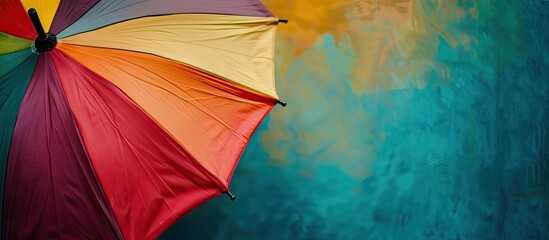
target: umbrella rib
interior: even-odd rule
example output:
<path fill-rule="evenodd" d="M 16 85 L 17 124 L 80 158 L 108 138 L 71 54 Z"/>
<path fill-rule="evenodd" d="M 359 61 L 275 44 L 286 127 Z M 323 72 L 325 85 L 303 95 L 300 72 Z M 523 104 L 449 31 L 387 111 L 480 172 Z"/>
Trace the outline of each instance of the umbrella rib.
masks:
<path fill-rule="evenodd" d="M 159 86 L 155 84 L 148 82 L 139 80 L 139 82 L 149 85 L 169 93 L 169 94 L 174 96 L 181 100 L 190 104 L 200 111 L 209 116 L 227 129 L 245 145 L 249 138 L 243 135 L 238 132 L 233 128 L 210 112 L 199 106 L 196 101 L 191 101 L 178 95 L 173 92 Z M 177 86 L 175 82 L 170 81 L 156 73 L 152 71 L 146 70 L 151 74 L 152 74 L 161 79 L 165 80 L 166 83 L 169 84 L 185 93 L 185 92 Z M 142 79 L 135 76 L 133 72 L 125 71 L 127 70 L 122 69 L 122 71 L 136 79 Z M 227 150 L 227 146 L 222 142 L 216 138 L 214 138 L 216 142 L 218 142 L 223 149 Z M 198 120 L 195 120 L 196 123 L 200 125 L 202 129 L 207 129 L 203 122 Z M 206 170 L 209 174 L 220 182 L 224 182 L 208 170 Z M 140 67 L 132 62 L 126 61 L 136 67 Z M 123 59 L 119 59 L 120 61 L 124 61 Z M 170 135 L 172 133 L 167 133 Z M 172 138 L 177 139 L 172 136 Z M 139 88 L 143 89 L 142 87 Z M 222 185 L 225 186 L 225 184 Z"/>
<path fill-rule="evenodd" d="M 136 155 L 133 145 L 120 133 L 121 132 L 117 130 L 120 136 L 124 138 L 124 140 L 132 149 L 133 154 Z M 206 170 L 207 174 L 204 175 L 210 177 L 208 178 L 213 178 L 213 180 L 221 183 L 220 180 L 215 177 L 216 176 L 210 173 L 210 172 Z M 194 167 L 202 171 L 201 169 L 204 168 L 199 164 L 193 163 Z M 164 131 L 169 137 L 175 141 L 175 138 L 168 133 L 169 132 Z M 140 106 L 136 104 L 135 106 L 139 108 L 145 113 L 147 113 Z M 139 159 L 139 162 L 145 170 L 143 163 Z M 109 116 L 109 121 L 114 125 L 113 121 L 112 121 Z M 157 188 L 157 191 L 161 192 L 156 185 L 155 184 L 155 188 Z M 147 174 L 151 179 L 151 176 L 147 170 Z M 121 89 L 117 87 L 121 92 L 122 94 L 123 92 Z M 203 186 L 201 186 L 202 189 L 207 189 Z M 173 209 L 170 208 L 170 210 L 173 214 Z M 155 121 L 154 118 L 151 118 L 151 120 Z M 126 96 L 130 99 L 132 99 L 128 96 L 124 94 Z M 146 115 L 150 117 L 149 113 Z M 127 73 L 131 75 L 132 74 L 127 72 Z M 131 101 L 134 102 L 134 100 Z"/>
<path fill-rule="evenodd" d="M 215 120 L 237 136 L 240 140 L 245 141 L 245 139 L 238 135 L 236 130 L 210 112 L 205 110 L 206 108 L 202 105 L 197 104 L 196 101 L 192 101 L 162 87 L 156 84 L 150 83 L 152 82 L 143 81 L 132 72 L 121 68 L 122 71 L 131 76 L 138 81 L 151 86 L 168 93 L 173 96 L 183 101 L 192 105 L 195 109 L 199 110 L 210 117 Z M 152 74 L 160 79 L 163 79 L 165 83 L 169 84 L 174 87 L 180 90 L 190 98 L 190 96 L 183 90 L 177 86 L 175 82 L 171 81 L 160 75 L 152 71 L 145 69 L 148 73 Z M 142 67 L 131 62 L 120 59 L 118 60 L 124 61 L 131 64 L 135 67 L 141 68 Z M 148 92 L 145 91 L 141 88 L 143 92 Z M 199 91 L 206 92 L 201 90 Z M 135 99 L 132 100 L 135 102 Z M 195 89 L 197 88 L 192 88 Z"/>
<path fill-rule="evenodd" d="M 129 79 L 133 78 L 138 80 L 129 81 L 129 82 L 138 83 L 139 88 L 141 93 L 140 94 L 144 93 L 148 95 L 148 92 L 143 90 L 144 89 L 139 83 L 144 84 L 165 92 L 181 101 L 185 102 L 196 111 L 201 112 L 205 114 L 223 126 L 244 145 L 249 138 L 241 134 L 229 125 L 223 121 L 214 114 L 198 103 L 197 99 L 189 99 L 188 97 L 184 97 L 180 96 L 167 88 L 161 87 L 161 85 L 155 84 L 149 81 L 139 80 L 143 77 L 139 77 L 136 72 L 127 70 L 126 68 L 122 68 L 118 67 L 119 70 L 131 77 Z M 164 83 L 175 88 L 181 90 L 184 94 L 185 92 L 182 88 L 176 84 L 181 84 L 185 85 L 184 82 L 179 83 L 174 81 L 169 81 L 168 78 L 163 77 L 157 73 L 149 69 L 143 68 L 131 61 L 123 59 L 116 55 L 112 54 L 113 55 L 108 55 L 117 66 L 123 63 L 131 64 L 131 66 L 139 68 L 144 69 L 146 73 L 151 74 L 157 78 L 162 79 Z M 195 165 L 200 166 L 199 169 L 204 170 L 207 176 L 213 180 L 218 183 L 223 191 L 227 187 L 223 180 L 218 177 L 207 169 L 203 167 L 198 163 L 194 163 Z M 214 138 L 214 141 L 218 142 L 220 146 L 224 149 L 223 151 L 227 151 L 227 146 L 217 138 Z M 206 129 L 206 127 L 202 121 L 194 120 L 201 128 Z M 180 143 L 169 131 L 164 130 L 170 137 Z M 218 83 L 226 86 L 230 86 L 222 80 Z M 195 67 L 192 67 L 192 69 L 202 72 L 204 71 Z M 126 93 L 125 95 L 135 103 L 136 101 L 130 97 Z M 206 91 L 195 88 L 191 88 L 199 91 L 206 92 Z M 101 59 L 102 57 L 97 56 L 92 58 L 97 58 Z M 119 73 L 112 72 L 112 74 L 118 75 Z M 145 54 L 149 55 L 149 53 L 144 53 L 138 52 L 141 54 Z M 183 63 L 177 62 L 176 66 Z M 93 62 L 99 63 L 98 59 Z M 219 97 L 219 95 L 215 95 L 212 97 Z M 237 100 L 234 96 L 232 100 Z M 71 45 L 79 45 L 77 44 L 68 44 Z M 131 50 L 127 52 L 135 52 Z M 157 122 L 155 118 L 152 119 Z M 159 57 L 163 59 L 167 58 Z M 117 85 L 113 83 L 115 87 Z M 120 90 L 120 87 L 116 87 Z M 92 52 L 88 54 L 93 54 Z M 141 108 L 141 106 L 137 105 Z M 150 114 L 146 114 L 150 116 Z"/>
<path fill-rule="evenodd" d="M 216 176 L 208 170 L 201 166 L 200 164 L 195 161 L 193 161 L 193 165 L 198 169 L 206 176 L 215 182 L 216 182 L 220 185 L 218 185 L 222 190 L 225 188 L 225 184 Z M 171 139 L 175 140 L 177 142 L 173 136 L 168 132 L 164 131 L 165 132 L 169 135 Z M 129 74 L 130 76 L 134 76 L 129 72 L 126 72 L 126 74 Z M 118 86 L 117 89 L 119 89 L 123 94 L 123 92 Z M 125 94 L 128 98 L 129 99 L 131 99 L 130 97 Z M 112 125 L 112 119 L 111 121 L 109 117 L 109 122 L 110 120 Z M 151 119 L 156 122 L 157 121 L 152 118 Z M 133 101 L 134 103 L 136 102 L 132 99 L 132 103 Z M 147 112 L 143 110 L 141 110 L 144 112 Z M 150 116 L 148 113 L 147 115 L 150 117 Z M 113 84 L 113 86 L 117 86 L 115 85 Z"/>
<path fill-rule="evenodd" d="M 196 66 L 166 57 L 153 53 L 147 52 L 131 49 L 121 49 L 117 48 L 109 47 L 94 46 L 74 43 L 67 43 L 68 45 L 72 45 L 76 46 L 93 48 L 104 49 L 108 49 L 121 51 L 125 51 L 143 54 L 145 54 L 157 57 L 171 61 L 180 64 L 193 68 L 206 73 L 210 74 L 233 84 L 240 86 L 246 90 L 244 91 L 252 92 L 257 95 L 260 96 L 265 93 L 260 93 L 259 91 L 247 86 L 232 80 L 223 77 L 215 73 L 208 71 Z M 266 95 L 270 98 L 275 98 L 269 95 Z M 227 61 L 225 62 L 229 63 L 232 61 Z"/>

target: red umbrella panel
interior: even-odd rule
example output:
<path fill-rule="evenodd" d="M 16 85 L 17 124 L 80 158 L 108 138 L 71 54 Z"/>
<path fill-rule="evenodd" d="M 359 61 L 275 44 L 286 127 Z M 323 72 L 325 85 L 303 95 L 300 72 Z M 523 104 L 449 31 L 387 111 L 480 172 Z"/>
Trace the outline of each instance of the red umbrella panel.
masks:
<path fill-rule="evenodd" d="M 153 1 L 79 0 L 42 1 L 38 0 L 1 0 L 0 5 L 0 102 L 0 183 L 2 187 L 2 237 L 6 239 L 151 239 L 157 237 L 180 217 L 202 203 L 224 192 L 228 193 L 230 180 L 239 159 L 255 129 L 276 103 L 285 104 L 278 100 L 274 80 L 274 39 L 277 23 L 285 21 L 274 17 L 260 2 L 252 0 L 157 0 Z"/>

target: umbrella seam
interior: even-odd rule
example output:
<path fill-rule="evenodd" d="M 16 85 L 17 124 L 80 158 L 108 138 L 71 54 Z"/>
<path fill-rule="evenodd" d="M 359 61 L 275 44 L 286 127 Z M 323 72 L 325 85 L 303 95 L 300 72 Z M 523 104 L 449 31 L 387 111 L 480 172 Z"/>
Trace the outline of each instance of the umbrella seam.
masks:
<path fill-rule="evenodd" d="M 94 48 L 103 49 L 107 49 L 131 52 L 152 55 L 164 59 L 168 60 L 175 63 L 181 64 L 186 66 L 212 75 L 230 83 L 241 87 L 245 90 L 259 96 L 272 99 L 276 102 L 279 98 L 260 91 L 247 86 L 219 75 L 211 72 L 200 67 L 196 66 L 176 60 L 165 57 L 152 53 L 128 49 L 121 49 L 109 47 L 103 47 L 86 45 L 73 43 L 66 43 L 64 44 L 75 46 Z"/>
<path fill-rule="evenodd" d="M 198 12 L 196 13 L 181 13 L 161 14 L 157 14 L 145 15 L 131 18 L 112 23 L 102 26 L 76 33 L 69 35 L 64 36 L 62 35 L 63 31 L 62 31 L 58 34 L 62 36 L 61 38 L 66 38 L 98 30 L 114 25 L 121 23 L 130 21 L 138 19 L 167 16 L 178 15 L 209 15 L 230 16 L 236 16 L 254 18 L 275 18 L 272 16 L 251 16 L 234 14 L 230 14 L 208 13 L 202 13 Z M 271 21 L 264 21 L 267 22 L 273 22 Z M 73 24 L 77 22 L 76 20 Z"/>

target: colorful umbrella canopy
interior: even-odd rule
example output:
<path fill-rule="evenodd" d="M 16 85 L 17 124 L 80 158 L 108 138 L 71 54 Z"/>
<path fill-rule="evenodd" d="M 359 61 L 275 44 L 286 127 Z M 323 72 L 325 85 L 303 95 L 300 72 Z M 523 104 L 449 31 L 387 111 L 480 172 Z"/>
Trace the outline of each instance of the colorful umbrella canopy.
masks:
<path fill-rule="evenodd" d="M 278 101 L 274 81 L 274 36 L 278 20 L 257 0 L 47 0 L 0 0 L 0 182 L 2 197 L 2 237 L 6 239 L 148 239 L 156 237 L 184 214 L 200 204 L 228 190 L 230 180 L 238 160 L 256 127 Z"/>

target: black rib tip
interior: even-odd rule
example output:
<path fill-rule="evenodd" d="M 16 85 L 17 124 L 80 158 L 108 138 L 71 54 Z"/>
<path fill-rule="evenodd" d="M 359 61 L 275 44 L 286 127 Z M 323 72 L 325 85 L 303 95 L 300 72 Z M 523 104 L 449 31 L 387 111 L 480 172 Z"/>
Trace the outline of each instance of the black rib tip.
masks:
<path fill-rule="evenodd" d="M 230 200 L 233 201 L 236 199 L 236 196 L 234 195 L 229 191 L 225 192 L 225 194 L 229 196 Z"/>
<path fill-rule="evenodd" d="M 277 104 L 279 104 L 283 107 L 286 107 L 287 103 L 279 100 L 278 99 Z"/>
<path fill-rule="evenodd" d="M 278 22 L 284 23 L 288 23 L 288 19 L 284 18 L 279 18 Z"/>
<path fill-rule="evenodd" d="M 28 15 L 32 15 L 36 14 L 36 10 L 34 8 L 30 8 L 28 11 Z"/>

